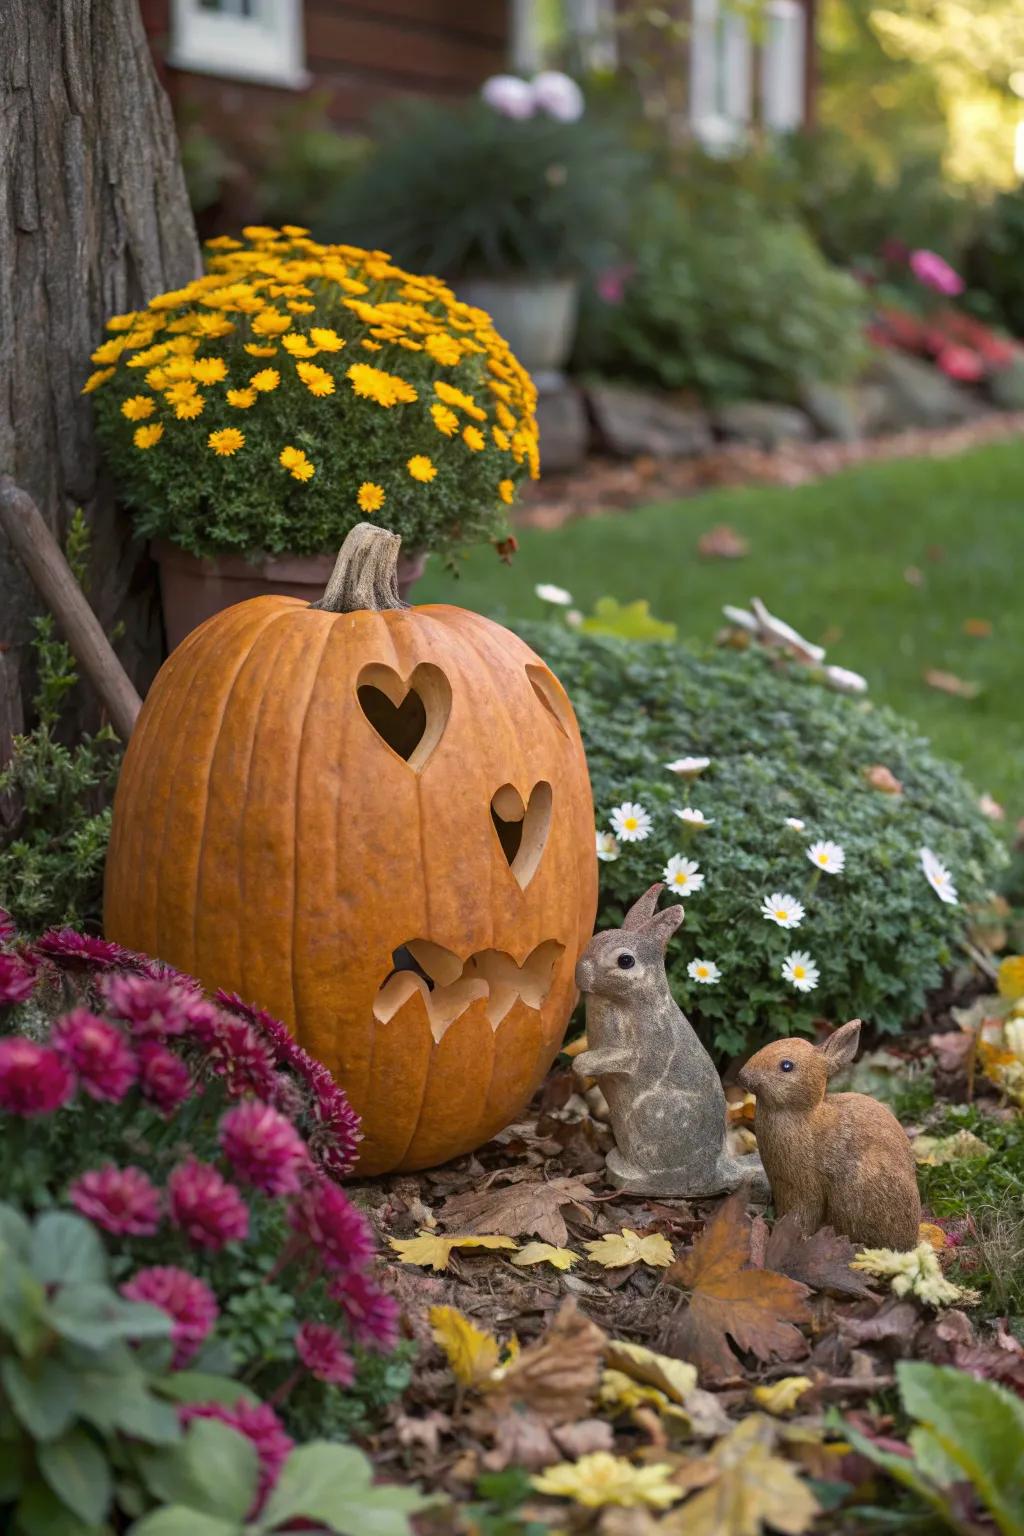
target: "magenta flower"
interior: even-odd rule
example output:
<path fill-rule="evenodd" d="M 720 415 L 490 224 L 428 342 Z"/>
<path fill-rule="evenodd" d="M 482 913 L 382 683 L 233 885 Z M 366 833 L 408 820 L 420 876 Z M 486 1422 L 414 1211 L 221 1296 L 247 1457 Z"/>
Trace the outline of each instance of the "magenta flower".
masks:
<path fill-rule="evenodd" d="M 274 1097 L 277 1087 L 274 1052 L 271 1045 L 245 1020 L 221 1012 L 218 1017 L 209 1041 L 210 1063 L 213 1071 L 223 1079 L 229 1095 L 235 1099 L 249 1095 L 268 1101 Z"/>
<path fill-rule="evenodd" d="M 954 297 L 963 292 L 965 285 L 959 274 L 941 257 L 937 253 L 924 249 L 919 249 L 911 252 L 909 259 L 909 266 L 914 275 L 923 286 L 948 297 Z"/>
<path fill-rule="evenodd" d="M 218 1251 L 230 1242 L 244 1240 L 248 1233 L 249 1212 L 240 1192 L 212 1166 L 192 1158 L 176 1167 L 168 1179 L 171 1221 L 183 1230 L 194 1245 L 212 1251 Z"/>
<path fill-rule="evenodd" d="M 121 1294 L 127 1299 L 151 1304 L 166 1312 L 173 1321 L 172 1338 L 175 1347 L 172 1362 L 173 1369 L 182 1369 L 194 1358 L 214 1327 L 219 1311 L 214 1293 L 203 1281 L 180 1268 L 169 1266 L 153 1266 L 139 1271 L 121 1287 Z"/>
<path fill-rule="evenodd" d="M 338 1386 L 351 1386 L 355 1379 L 354 1363 L 339 1334 L 328 1325 L 306 1321 L 298 1330 L 295 1341 L 296 1352 L 303 1365 L 319 1380 Z"/>
<path fill-rule="evenodd" d="M 143 1040 L 138 1047 L 139 1083 L 144 1098 L 167 1116 L 172 1113 L 190 1096 L 191 1078 L 187 1064 L 159 1041 Z"/>
<path fill-rule="evenodd" d="M 273 1409 L 267 1403 L 249 1404 L 240 1401 L 230 1408 L 220 1403 L 213 1402 L 202 1404 L 190 1404 L 179 1408 L 179 1418 L 184 1426 L 196 1418 L 215 1419 L 242 1433 L 253 1443 L 259 1457 L 259 1480 L 255 1502 L 247 1514 L 250 1519 L 257 1515 L 269 1492 L 273 1489 L 294 1445 Z"/>
<path fill-rule="evenodd" d="M 51 1043 L 65 1062 L 74 1069 L 83 1088 L 94 1099 L 116 1103 L 121 1101 L 136 1081 L 138 1070 L 136 1059 L 127 1041 L 115 1025 L 80 1007 L 57 1020 L 51 1030 Z"/>
<path fill-rule="evenodd" d="M 628 263 L 614 266 L 606 269 L 599 274 L 595 282 L 595 290 L 604 303 L 613 306 L 620 306 L 625 298 L 627 284 L 635 271 L 634 264 Z"/>
<path fill-rule="evenodd" d="M 21 956 L 11 953 L 0 953 L 0 1006 L 7 1004 L 15 1005 L 25 1001 L 32 993 L 35 987 L 37 978 L 35 968 Z"/>
<path fill-rule="evenodd" d="M 17 932 L 17 927 L 9 912 L 0 906 L 0 944 L 6 944 L 13 940 Z"/>
<path fill-rule="evenodd" d="M 946 346 L 938 353 L 936 360 L 938 366 L 949 378 L 962 382 L 974 383 L 979 381 L 985 376 L 985 364 L 980 355 L 971 347 L 953 344 Z"/>
<path fill-rule="evenodd" d="M 179 982 L 162 980 L 140 975 L 120 974 L 104 978 L 103 992 L 112 1013 L 128 1022 L 134 1035 L 138 1037 L 163 1038 L 183 1034 L 189 1024 L 185 1005 L 191 994 L 189 989 Z"/>
<path fill-rule="evenodd" d="M 103 1167 L 86 1172 L 70 1187 L 69 1198 L 78 1211 L 114 1235 L 149 1236 L 156 1232 L 160 1223 L 160 1194 L 142 1170 L 133 1166 L 120 1167 L 108 1162 Z"/>
<path fill-rule="evenodd" d="M 329 1288 L 329 1294 L 343 1309 L 354 1338 L 363 1345 L 384 1352 L 390 1351 L 398 1343 L 400 1308 L 395 1298 L 380 1289 L 370 1275 L 357 1269 L 335 1277 Z"/>
<path fill-rule="evenodd" d="M 368 1221 L 352 1204 L 341 1188 L 323 1177 L 314 1177 L 307 1182 L 299 1196 L 292 1202 L 289 1218 L 292 1229 L 312 1242 L 326 1268 L 344 1272 L 365 1267 L 374 1254 L 374 1237 Z"/>
<path fill-rule="evenodd" d="M 220 1122 L 219 1142 L 237 1177 L 270 1195 L 283 1195 L 300 1189 L 300 1173 L 308 1166 L 308 1153 L 304 1142 L 290 1121 L 270 1105 L 257 1101 L 247 1101 L 226 1113 Z"/>
<path fill-rule="evenodd" d="M 67 1102 L 74 1090 L 74 1077 L 55 1050 L 22 1037 L 8 1037 L 0 1041 L 0 1109 L 26 1117 L 50 1114 Z"/>
<path fill-rule="evenodd" d="M 70 968 L 92 971 L 105 970 L 131 959 L 131 953 L 118 944 L 80 933 L 68 927 L 51 929 L 35 942 L 34 950 Z"/>

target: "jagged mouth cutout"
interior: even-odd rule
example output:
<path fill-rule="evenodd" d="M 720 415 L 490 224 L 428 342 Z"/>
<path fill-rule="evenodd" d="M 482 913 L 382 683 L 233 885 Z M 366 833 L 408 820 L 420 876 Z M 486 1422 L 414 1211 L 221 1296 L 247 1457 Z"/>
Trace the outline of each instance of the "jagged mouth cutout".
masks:
<path fill-rule="evenodd" d="M 486 999 L 486 1017 L 495 1031 L 517 1000 L 539 1011 L 552 985 L 555 970 L 565 946 L 552 939 L 537 945 L 520 967 L 510 954 L 493 949 L 476 952 L 464 961 L 444 947 L 424 939 L 411 939 L 393 951 L 393 968 L 381 986 L 373 1006 L 374 1017 L 381 1023 L 388 1023 L 415 993 L 421 995 L 435 1042 L 439 1042 L 448 1028 L 478 999 Z"/>

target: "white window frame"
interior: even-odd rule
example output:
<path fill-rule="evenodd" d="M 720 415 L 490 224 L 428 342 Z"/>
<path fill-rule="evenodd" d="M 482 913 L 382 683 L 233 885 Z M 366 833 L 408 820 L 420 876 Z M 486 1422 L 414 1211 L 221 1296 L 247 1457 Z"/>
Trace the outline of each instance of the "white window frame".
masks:
<path fill-rule="evenodd" d="M 806 111 L 805 63 L 807 43 L 807 10 L 800 0 L 769 0 L 765 13 L 765 35 L 762 50 L 762 114 L 765 127 L 775 132 L 786 133 L 797 129 L 804 123 Z"/>
<path fill-rule="evenodd" d="M 694 134 L 710 153 L 727 153 L 744 143 L 753 113 L 753 49 L 749 30 L 743 17 L 716 0 L 694 0 L 690 34 L 688 40 L 689 66 L 690 122 Z"/>
<path fill-rule="evenodd" d="M 212 11 L 195 0 L 172 0 L 171 41 L 167 62 L 170 66 L 190 72 L 302 90 L 312 79 L 306 68 L 303 23 L 303 0 L 254 0 L 254 15 L 244 15 L 240 4 L 235 14 L 227 4 L 223 11 Z"/>

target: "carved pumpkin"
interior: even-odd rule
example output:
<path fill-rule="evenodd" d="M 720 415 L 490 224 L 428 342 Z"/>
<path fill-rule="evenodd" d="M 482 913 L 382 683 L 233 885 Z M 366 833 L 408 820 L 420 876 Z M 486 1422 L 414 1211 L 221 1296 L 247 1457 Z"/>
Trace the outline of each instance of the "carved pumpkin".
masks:
<path fill-rule="evenodd" d="M 350 532 L 323 599 L 316 606 L 278 595 L 255 598 L 216 615 L 187 637 L 158 673 L 130 741 L 118 786 L 106 882 L 107 935 L 265 1007 L 288 1022 L 300 1041 L 335 1072 L 364 1121 L 361 1173 L 430 1166 L 481 1144 L 517 1116 L 551 1064 L 576 996 L 573 967 L 592 932 L 597 887 L 592 804 L 583 749 L 570 703 L 553 674 L 520 639 L 482 616 L 446 605 L 407 608 L 394 586 L 398 537 L 366 523 Z"/>

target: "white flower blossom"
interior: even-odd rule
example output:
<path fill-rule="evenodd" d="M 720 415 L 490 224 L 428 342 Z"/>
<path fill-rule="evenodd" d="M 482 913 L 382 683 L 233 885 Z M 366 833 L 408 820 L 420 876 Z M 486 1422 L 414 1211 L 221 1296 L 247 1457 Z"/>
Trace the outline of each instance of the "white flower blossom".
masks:
<path fill-rule="evenodd" d="M 679 895 L 690 895 L 696 893 L 704 884 L 705 876 L 699 872 L 699 863 L 674 854 L 666 864 L 662 877 L 669 890 Z"/>
<path fill-rule="evenodd" d="M 548 583 L 541 583 L 536 585 L 534 589 L 537 597 L 545 602 L 561 606 L 567 606 L 572 603 L 572 594 L 564 588 Z"/>
<path fill-rule="evenodd" d="M 703 812 L 696 808 L 690 807 L 674 810 L 673 814 L 685 823 L 697 827 L 708 827 L 713 825 L 713 819 L 705 816 Z"/>
<path fill-rule="evenodd" d="M 829 874 L 836 875 L 842 873 L 845 865 L 845 853 L 842 847 L 834 842 L 826 840 L 812 843 L 806 850 L 806 856 L 815 867 Z"/>
<path fill-rule="evenodd" d="M 710 758 L 699 756 L 685 756 L 664 764 L 667 770 L 685 778 L 694 778 L 700 775 L 710 764 Z"/>
<path fill-rule="evenodd" d="M 482 99 L 499 115 L 518 120 L 527 119 L 534 115 L 537 104 L 533 87 L 526 81 L 511 74 L 496 74 L 485 81 L 480 92 Z"/>
<path fill-rule="evenodd" d="M 784 825 L 793 830 L 801 832 L 805 830 L 806 823 L 801 819 L 794 817 L 786 817 Z"/>
<path fill-rule="evenodd" d="M 626 802 L 612 810 L 609 818 L 612 829 L 620 841 L 633 842 L 645 840 L 649 835 L 652 823 L 649 813 L 638 803 Z"/>
<path fill-rule="evenodd" d="M 762 899 L 761 913 L 765 918 L 773 921 L 783 928 L 794 928 L 799 926 L 804 916 L 804 907 L 796 898 L 789 894 L 776 892 Z"/>
<path fill-rule="evenodd" d="M 701 984 L 709 985 L 716 984 L 721 978 L 720 969 L 714 961 L 702 959 L 694 959 L 687 965 L 687 972 L 691 979 Z"/>
<path fill-rule="evenodd" d="M 954 881 L 950 872 L 930 849 L 924 847 L 918 852 L 923 873 L 937 895 L 945 904 L 958 905 L 958 897 Z"/>
<path fill-rule="evenodd" d="M 572 78 L 560 71 L 545 71 L 536 75 L 531 82 L 534 102 L 543 111 L 556 120 L 568 123 L 578 121 L 583 114 L 585 105 L 584 96 L 579 86 Z"/>
<path fill-rule="evenodd" d="M 790 983 L 797 990 L 806 994 L 817 987 L 820 975 L 818 967 L 807 952 L 793 951 L 784 961 L 781 970 L 782 978 Z"/>
<path fill-rule="evenodd" d="M 620 855 L 620 846 L 614 834 L 610 832 L 597 830 L 596 835 L 596 857 L 603 862 L 615 861 Z"/>

